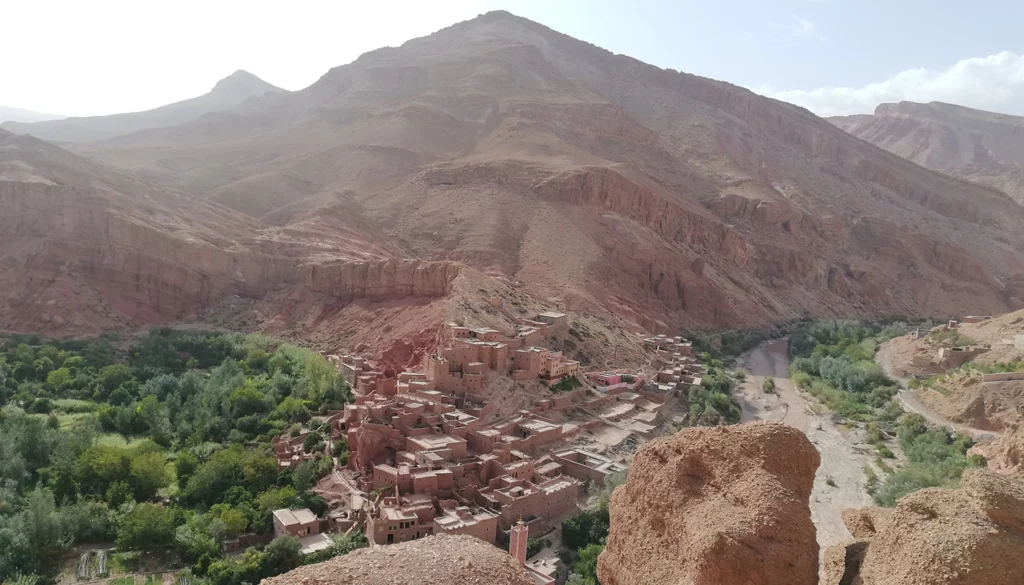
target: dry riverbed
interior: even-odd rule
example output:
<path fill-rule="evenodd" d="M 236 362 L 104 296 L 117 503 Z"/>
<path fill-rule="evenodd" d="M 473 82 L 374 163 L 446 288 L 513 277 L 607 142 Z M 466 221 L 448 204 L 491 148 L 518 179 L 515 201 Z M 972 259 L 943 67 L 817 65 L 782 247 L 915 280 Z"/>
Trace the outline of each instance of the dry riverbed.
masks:
<path fill-rule="evenodd" d="M 841 428 L 831 421 L 830 413 L 814 399 L 798 391 L 789 378 L 788 367 L 787 339 L 780 339 L 767 342 L 740 357 L 735 367 L 747 373 L 746 381 L 740 385 L 738 396 L 742 409 L 742 422 L 766 420 L 785 423 L 804 432 L 821 454 L 821 463 L 816 476 L 810 504 L 813 521 L 817 529 L 817 539 L 822 551 L 828 546 L 853 538 L 842 522 L 841 513 L 846 509 L 872 505 L 872 500 L 866 489 L 864 467 L 872 465 L 873 457 L 870 446 L 858 443 L 852 432 Z M 772 395 L 761 390 L 764 379 L 774 378 L 776 389 Z"/>

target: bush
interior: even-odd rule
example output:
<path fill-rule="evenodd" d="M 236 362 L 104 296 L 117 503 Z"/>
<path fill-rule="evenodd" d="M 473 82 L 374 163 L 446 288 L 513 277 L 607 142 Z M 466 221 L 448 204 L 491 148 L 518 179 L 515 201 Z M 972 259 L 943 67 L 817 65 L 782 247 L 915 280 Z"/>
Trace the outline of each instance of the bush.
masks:
<path fill-rule="evenodd" d="M 144 503 L 135 506 L 119 521 L 116 543 L 119 550 L 146 550 L 170 545 L 173 541 L 177 523 L 177 516 L 173 509 L 156 504 Z"/>
<path fill-rule="evenodd" d="M 365 548 L 369 546 L 368 540 L 364 534 L 356 532 L 351 534 L 342 534 L 333 536 L 331 545 L 326 549 L 307 555 L 304 559 L 304 564 L 313 564 L 325 561 L 348 553 L 361 548 Z"/>
<path fill-rule="evenodd" d="M 582 383 L 574 376 L 565 376 L 560 381 L 555 384 L 550 386 L 550 391 L 557 393 L 570 392 L 582 386 Z"/>
<path fill-rule="evenodd" d="M 593 544 L 600 544 L 607 538 L 609 529 L 609 517 L 607 508 L 599 508 L 598 510 L 586 511 L 577 516 L 562 522 L 562 537 L 565 547 L 571 550 L 577 550 Z"/>
<path fill-rule="evenodd" d="M 769 377 L 764 380 L 762 384 L 762 388 L 763 392 L 773 394 L 776 390 L 776 384 L 773 378 Z"/>
<path fill-rule="evenodd" d="M 551 544 L 550 540 L 539 538 L 529 538 L 527 545 L 527 558 L 533 557 L 545 548 L 550 546 Z"/>
<path fill-rule="evenodd" d="M 911 414 L 903 417 L 898 428 L 898 440 L 910 463 L 888 476 L 874 498 L 879 505 L 893 507 L 899 499 L 905 495 L 927 487 L 956 487 L 964 470 L 973 465 L 983 464 L 984 460 L 970 459 L 965 455 L 973 444 L 971 438 L 962 434 L 951 435 L 943 429 L 931 427 L 921 415 Z"/>

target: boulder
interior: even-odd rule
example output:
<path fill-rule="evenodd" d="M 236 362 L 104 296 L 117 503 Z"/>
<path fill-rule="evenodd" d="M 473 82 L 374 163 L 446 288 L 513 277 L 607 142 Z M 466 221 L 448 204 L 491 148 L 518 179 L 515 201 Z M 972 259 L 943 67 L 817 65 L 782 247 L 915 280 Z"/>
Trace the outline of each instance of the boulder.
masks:
<path fill-rule="evenodd" d="M 869 539 L 885 526 L 892 517 L 893 510 L 879 507 L 868 507 L 864 508 L 844 510 L 842 514 L 843 522 L 855 539 Z"/>
<path fill-rule="evenodd" d="M 846 572 L 851 584 L 877 585 L 1018 585 L 1024 582 L 1024 484 L 1019 479 L 998 475 L 985 470 L 970 470 L 964 474 L 961 489 L 930 488 L 910 494 L 900 500 L 890 518 L 871 537 L 859 569 L 847 565 Z"/>
<path fill-rule="evenodd" d="M 820 459 L 817 451 L 802 432 L 778 423 L 757 423 L 730 427 L 692 428 L 642 446 L 636 454 L 627 482 L 614 491 L 610 505 L 611 526 L 607 546 L 598 561 L 598 578 L 603 585 L 654 585 L 684 583 L 688 585 L 813 585 L 818 579 L 818 547 L 809 508 L 809 498 Z"/>
<path fill-rule="evenodd" d="M 261 585 L 534 585 L 526 571 L 506 552 L 477 538 L 465 535 L 438 535 L 388 546 L 362 549 L 318 564 L 303 566 L 281 575 L 263 580 Z"/>

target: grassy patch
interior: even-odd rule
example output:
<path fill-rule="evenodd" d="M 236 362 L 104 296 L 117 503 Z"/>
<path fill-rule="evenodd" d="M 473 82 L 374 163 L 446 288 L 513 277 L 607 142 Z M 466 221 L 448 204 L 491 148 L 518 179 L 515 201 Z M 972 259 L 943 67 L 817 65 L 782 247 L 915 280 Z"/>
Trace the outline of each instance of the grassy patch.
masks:
<path fill-rule="evenodd" d="M 136 438 L 128 439 L 117 433 L 103 433 L 98 436 L 96 440 L 96 444 L 102 446 L 124 448 L 133 448 L 149 440 L 145 438 Z"/>
<path fill-rule="evenodd" d="M 89 413 L 97 411 L 101 406 L 93 401 L 65 398 L 53 400 L 54 408 L 66 414 L 83 413 Z"/>

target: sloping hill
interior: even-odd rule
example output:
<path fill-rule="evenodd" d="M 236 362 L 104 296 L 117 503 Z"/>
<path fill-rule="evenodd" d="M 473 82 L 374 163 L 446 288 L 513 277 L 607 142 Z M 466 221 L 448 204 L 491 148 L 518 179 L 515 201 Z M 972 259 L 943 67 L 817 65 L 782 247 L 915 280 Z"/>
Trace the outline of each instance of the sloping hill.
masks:
<path fill-rule="evenodd" d="M 147 111 L 92 117 L 76 117 L 45 121 L 26 120 L 5 122 L 0 127 L 17 134 L 30 134 L 38 138 L 55 142 L 81 142 L 102 140 L 146 129 L 172 126 L 193 120 L 208 113 L 220 111 L 236 106 L 250 98 L 284 91 L 247 72 L 240 70 L 218 82 L 210 92 L 200 96 Z"/>
<path fill-rule="evenodd" d="M 64 118 L 64 116 L 43 113 L 0 105 L 0 123 L 7 122 L 19 122 L 28 123 L 49 120 L 55 120 Z"/>
<path fill-rule="evenodd" d="M 832 123 L 858 137 L 928 168 L 943 172 L 1004 191 L 1024 206 L 1024 117 L 1004 115 L 938 102 L 927 103 L 901 102 L 878 105 L 874 114 L 829 118 Z"/>
<path fill-rule="evenodd" d="M 221 201 L 252 216 L 264 216 L 272 206 L 321 193 L 340 193 L 362 209 L 366 221 L 414 255 L 433 260 L 457 260 L 580 306 L 602 306 L 638 323 L 730 325 L 778 320 L 805 314 L 929 314 L 1000 311 L 1020 302 L 1012 286 L 1022 274 L 1022 209 L 1001 193 L 934 173 L 855 139 L 805 110 L 759 96 L 729 84 L 653 67 L 570 38 L 522 18 L 498 11 L 399 46 L 375 51 L 329 72 L 308 89 L 250 103 L 195 122 L 79 147 L 85 155 Z"/>
<path fill-rule="evenodd" d="M 416 289 L 401 279 L 431 284 L 422 289 L 442 295 L 455 262 L 570 310 L 616 315 L 637 328 L 676 330 L 681 327 L 752 325 L 807 315 L 923 315 L 1001 312 L 1024 303 L 1019 292 L 1024 272 L 1024 210 L 1000 192 L 932 172 L 853 137 L 807 111 L 725 83 L 655 67 L 608 52 L 507 13 L 497 11 L 393 48 L 381 49 L 330 71 L 305 91 L 272 94 L 174 126 L 145 130 L 103 141 L 71 145 L 78 154 L 192 196 L 178 211 L 201 210 L 200 199 L 234 208 L 233 221 L 248 226 L 227 248 L 260 252 L 258 259 L 232 261 L 275 268 L 246 277 L 245 295 L 282 307 L 299 305 L 276 292 L 303 281 L 306 289 L 348 300 L 352 295 Z M 290 258 L 290 266 L 279 270 L 266 256 Z M 389 275 L 380 284 L 352 282 L 380 274 Z M 351 270 L 348 262 L 385 263 Z M 422 263 L 398 270 L 394 260 Z"/>

